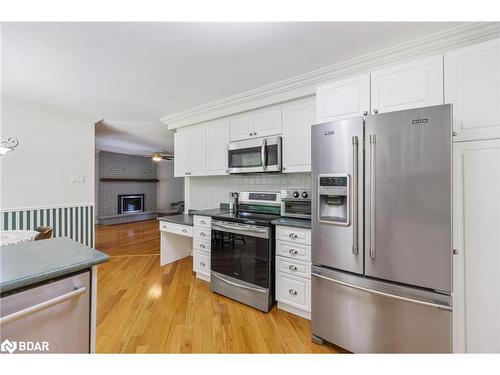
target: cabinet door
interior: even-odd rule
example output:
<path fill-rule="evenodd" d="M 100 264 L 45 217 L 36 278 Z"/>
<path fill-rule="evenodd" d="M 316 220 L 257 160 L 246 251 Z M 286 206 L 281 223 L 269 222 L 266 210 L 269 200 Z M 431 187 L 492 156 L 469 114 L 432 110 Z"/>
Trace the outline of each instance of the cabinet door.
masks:
<path fill-rule="evenodd" d="M 394 66 L 374 71 L 371 75 L 371 101 L 372 113 L 380 113 L 443 104 L 443 55 L 435 56 Z"/>
<path fill-rule="evenodd" d="M 454 137 L 454 141 L 500 138 L 500 39 L 494 40 L 445 53 L 445 103 L 453 103 L 454 121 L 454 131 L 458 134 Z"/>
<path fill-rule="evenodd" d="M 327 122 L 361 116 L 366 112 L 370 113 L 370 74 L 365 74 L 358 76 L 333 82 L 317 87 L 316 94 L 316 115 L 317 123 Z"/>
<path fill-rule="evenodd" d="M 264 137 L 268 136 L 281 134 L 282 130 L 281 111 L 281 107 L 278 106 L 256 111 L 254 114 L 254 137 Z"/>
<path fill-rule="evenodd" d="M 207 124 L 207 175 L 223 175 L 227 174 L 228 163 L 227 159 L 228 155 L 227 146 L 230 141 L 229 130 L 229 121 L 227 120 L 212 122 Z"/>
<path fill-rule="evenodd" d="M 230 135 L 231 141 L 236 141 L 251 138 L 253 137 L 254 128 L 253 121 L 253 116 L 250 114 L 246 114 L 241 116 L 235 117 L 230 120 Z"/>
<path fill-rule="evenodd" d="M 188 130 L 178 130 L 174 135 L 174 177 L 183 177 L 187 174 L 188 170 L 188 155 L 189 151 L 188 146 Z"/>
<path fill-rule="evenodd" d="M 464 142 L 454 143 L 454 248 L 459 252 L 454 257 L 454 352 L 500 352 L 500 201 L 499 197 L 500 187 L 500 140 L 488 140 L 486 141 Z"/>
<path fill-rule="evenodd" d="M 315 101 L 313 97 L 308 99 L 290 103 L 284 106 L 282 110 L 283 120 L 283 172 L 287 173 L 294 172 L 311 172 L 311 127 L 315 122 Z"/>
<path fill-rule="evenodd" d="M 189 159 L 188 168 L 189 176 L 202 176 L 206 174 L 206 149 L 207 145 L 206 130 L 206 125 L 192 127 L 189 131 L 189 154 L 188 161 Z"/>

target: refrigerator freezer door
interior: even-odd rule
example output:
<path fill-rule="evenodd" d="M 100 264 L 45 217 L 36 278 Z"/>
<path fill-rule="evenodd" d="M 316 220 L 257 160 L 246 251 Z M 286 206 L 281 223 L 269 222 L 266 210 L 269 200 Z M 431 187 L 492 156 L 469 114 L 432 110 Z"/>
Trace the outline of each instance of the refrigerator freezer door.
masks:
<path fill-rule="evenodd" d="M 312 334 L 355 353 L 450 353 L 452 349 L 452 326 L 451 297 L 435 293 L 373 280 L 358 276 L 313 267 L 312 278 Z"/>
<path fill-rule="evenodd" d="M 312 128 L 312 188 L 313 192 L 312 205 L 312 263 L 317 264 L 361 274 L 363 273 L 363 183 L 363 117 L 315 125 Z"/>
<path fill-rule="evenodd" d="M 381 114 L 367 117 L 365 128 L 366 139 L 365 210 L 365 274 L 369 276 L 446 292 L 452 292 L 452 224 L 451 193 L 452 189 L 451 170 L 451 157 L 452 109 L 450 104 Z"/>

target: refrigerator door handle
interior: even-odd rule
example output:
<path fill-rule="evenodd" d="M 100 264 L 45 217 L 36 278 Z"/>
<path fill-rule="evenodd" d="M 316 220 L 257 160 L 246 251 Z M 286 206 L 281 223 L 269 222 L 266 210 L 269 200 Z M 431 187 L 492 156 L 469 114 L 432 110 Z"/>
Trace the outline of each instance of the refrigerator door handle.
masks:
<path fill-rule="evenodd" d="M 331 282 L 347 287 L 374 294 L 385 297 L 407 302 L 436 308 L 448 311 L 452 311 L 452 307 L 440 304 L 413 299 L 396 295 L 378 291 L 347 283 L 338 280 L 332 279 L 316 273 L 311 273 L 312 276 Z"/>
<path fill-rule="evenodd" d="M 353 236 L 352 253 L 357 256 L 359 252 L 358 237 L 358 220 L 357 216 L 358 210 L 358 139 L 357 135 L 352 137 L 353 151 L 353 179 L 352 183 L 353 187 L 352 210 Z"/>
<path fill-rule="evenodd" d="M 375 201 L 376 191 L 376 135 L 371 133 L 370 138 L 370 258 L 374 260 L 376 256 L 375 237 L 375 223 L 376 217 L 375 213 L 376 207 Z"/>

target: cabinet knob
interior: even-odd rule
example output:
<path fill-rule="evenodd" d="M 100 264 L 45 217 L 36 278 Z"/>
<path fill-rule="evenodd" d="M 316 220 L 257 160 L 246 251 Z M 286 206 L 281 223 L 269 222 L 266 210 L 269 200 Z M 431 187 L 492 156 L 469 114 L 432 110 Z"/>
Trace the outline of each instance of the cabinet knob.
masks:
<path fill-rule="evenodd" d="M 250 131 L 249 136 L 252 136 L 254 134 L 251 132 Z"/>
<path fill-rule="evenodd" d="M 296 271 L 298 268 L 294 265 L 289 265 L 289 269 L 293 271 Z"/>
<path fill-rule="evenodd" d="M 293 289 L 289 289 L 289 294 L 294 295 L 294 296 L 297 295 L 297 291 Z"/>
<path fill-rule="evenodd" d="M 207 247 L 203 244 L 200 244 L 201 249 L 202 248 L 203 248 Z"/>
<path fill-rule="evenodd" d="M 257 132 L 254 132 L 253 135 L 257 135 Z"/>
<path fill-rule="evenodd" d="M 452 134 L 453 136 L 457 136 L 459 134 L 457 132 L 453 131 Z"/>
<path fill-rule="evenodd" d="M 205 267 L 206 264 L 204 262 L 200 262 L 200 265 L 203 267 Z"/>
<path fill-rule="evenodd" d="M 368 111 L 364 111 L 363 114 L 364 116 L 368 115 Z"/>
<path fill-rule="evenodd" d="M 290 238 L 295 239 L 298 237 L 295 233 L 290 233 L 289 236 Z"/>
<path fill-rule="evenodd" d="M 373 111 L 376 115 L 378 113 L 378 109 L 373 109 Z"/>
<path fill-rule="evenodd" d="M 187 230 L 185 229 L 181 230 L 185 233 L 187 233 Z"/>
<path fill-rule="evenodd" d="M 453 254 L 456 255 L 460 252 L 456 249 L 453 249 Z"/>
<path fill-rule="evenodd" d="M 201 236 L 205 237 L 205 233 L 204 232 L 200 232 L 200 236 Z"/>
<path fill-rule="evenodd" d="M 289 249 L 289 253 L 295 255 L 298 253 L 297 250 L 293 249 Z"/>
<path fill-rule="evenodd" d="M 201 225 L 202 224 L 205 224 L 205 221 L 204 220 L 200 220 Z"/>

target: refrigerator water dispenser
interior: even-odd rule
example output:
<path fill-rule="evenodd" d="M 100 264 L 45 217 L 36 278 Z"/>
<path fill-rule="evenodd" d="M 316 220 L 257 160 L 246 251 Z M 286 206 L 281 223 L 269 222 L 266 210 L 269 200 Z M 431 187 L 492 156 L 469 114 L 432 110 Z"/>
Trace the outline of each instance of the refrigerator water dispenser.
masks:
<path fill-rule="evenodd" d="M 337 225 L 349 226 L 350 222 L 350 177 L 348 174 L 322 174 L 318 176 L 318 220 L 321 222 Z"/>

